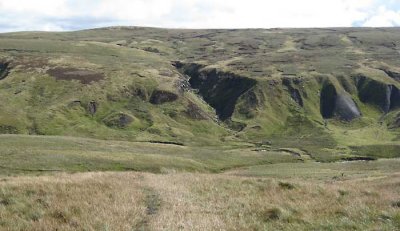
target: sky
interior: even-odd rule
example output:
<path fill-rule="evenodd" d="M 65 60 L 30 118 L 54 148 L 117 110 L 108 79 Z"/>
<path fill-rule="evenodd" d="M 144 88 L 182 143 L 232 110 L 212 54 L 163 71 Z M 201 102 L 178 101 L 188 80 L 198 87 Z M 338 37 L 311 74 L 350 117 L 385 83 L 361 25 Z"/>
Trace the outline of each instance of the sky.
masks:
<path fill-rule="evenodd" d="M 174 28 L 282 28 L 313 27 L 389 27 L 400 26 L 400 0 L 0 0 L 0 32 L 23 31 L 67 31 L 101 27 L 110 26 L 144 26 Z"/>

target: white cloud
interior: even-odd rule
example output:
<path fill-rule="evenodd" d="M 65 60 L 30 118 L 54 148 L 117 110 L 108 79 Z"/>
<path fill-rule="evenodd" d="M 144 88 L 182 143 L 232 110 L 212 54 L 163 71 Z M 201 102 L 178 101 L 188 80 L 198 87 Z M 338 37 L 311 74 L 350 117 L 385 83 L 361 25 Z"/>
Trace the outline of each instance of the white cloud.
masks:
<path fill-rule="evenodd" d="M 398 9 L 387 8 L 396 4 L 398 0 L 303 0 L 299 1 L 293 0 L 35 0 L 0 0 L 0 31 L 31 30 L 66 30 L 116 25 L 127 25 L 169 27 L 200 28 L 241 28 L 302 27 L 343 27 L 352 26 L 356 22 L 364 22 L 364 26 L 387 26 L 400 25 Z"/>
<path fill-rule="evenodd" d="M 123 0 L 103 0 L 98 4 L 93 6 L 93 8 L 89 14 L 96 17 L 102 17 L 111 16 L 117 20 L 143 20 L 150 19 L 154 17 L 161 17 L 166 15 L 171 11 L 173 6 L 172 1 L 152 0 L 135 0 L 131 1 Z"/>
<path fill-rule="evenodd" d="M 1 11 L 17 13 L 27 13 L 26 17 L 31 15 L 28 14 L 38 14 L 42 16 L 55 16 L 59 15 L 64 12 L 66 0 L 40 0 L 36 1 L 28 0 L 0 0 L 0 7 Z"/>
<path fill-rule="evenodd" d="M 386 9 L 386 7 L 382 6 L 378 10 L 377 14 L 371 17 L 363 23 L 363 26 L 370 27 L 390 27 L 400 25 L 400 11 L 396 12 L 395 11 Z"/>

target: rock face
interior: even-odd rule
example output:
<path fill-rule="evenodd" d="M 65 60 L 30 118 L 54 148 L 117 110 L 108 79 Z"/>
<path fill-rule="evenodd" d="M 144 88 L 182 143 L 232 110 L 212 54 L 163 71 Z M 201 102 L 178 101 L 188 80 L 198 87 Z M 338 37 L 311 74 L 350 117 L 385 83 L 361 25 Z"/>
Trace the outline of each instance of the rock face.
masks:
<path fill-rule="evenodd" d="M 0 80 L 4 79 L 5 78 L 6 78 L 9 73 L 9 63 L 0 63 Z"/>
<path fill-rule="evenodd" d="M 388 109 L 393 110 L 399 108 L 400 108 L 400 90 L 396 87 L 392 85 L 390 91 L 390 108 Z"/>
<path fill-rule="evenodd" d="M 337 90 L 333 84 L 326 84 L 322 88 L 320 96 L 320 109 L 321 113 L 324 118 L 332 118 L 336 116 L 340 119 L 343 120 L 349 121 L 353 119 L 357 118 L 361 116 L 361 112 L 359 110 L 357 106 L 349 94 L 343 90 Z"/>
<path fill-rule="evenodd" d="M 296 81 L 294 81 L 288 78 L 283 78 L 282 80 L 282 84 L 286 86 L 291 97 L 299 106 L 303 107 L 303 100 L 301 96 L 300 91 L 296 88 L 294 86 L 296 83 Z"/>
<path fill-rule="evenodd" d="M 98 105 L 95 101 L 92 101 L 88 103 L 87 109 L 90 115 L 92 115 L 92 116 L 96 113 Z"/>
<path fill-rule="evenodd" d="M 191 87 L 198 90 L 199 93 L 207 103 L 215 109 L 218 116 L 221 120 L 225 120 L 231 117 L 234 111 L 237 100 L 243 94 L 256 85 L 256 80 L 230 73 L 216 70 L 217 69 L 203 69 L 202 65 L 194 64 L 188 64 L 176 63 L 175 66 L 185 74 L 190 77 L 189 82 Z"/>
<path fill-rule="evenodd" d="M 378 81 L 364 76 L 359 76 L 357 83 L 358 92 L 360 100 L 364 103 L 370 104 L 374 105 L 378 107 L 385 113 L 386 113 L 393 109 L 400 107 L 400 91 L 396 86 Z"/>
<path fill-rule="evenodd" d="M 361 116 L 361 112 L 359 110 L 357 106 L 351 97 L 347 92 L 343 92 L 339 94 L 338 94 L 336 98 L 335 113 L 341 119 L 346 120 L 348 121 Z"/>
<path fill-rule="evenodd" d="M 334 116 L 334 112 L 336 101 L 336 96 L 337 96 L 335 87 L 333 85 L 329 84 L 330 85 L 325 85 L 322 89 L 320 95 L 320 109 L 321 115 L 325 118 L 331 118 Z"/>
<path fill-rule="evenodd" d="M 160 90 L 154 90 L 150 98 L 150 103 L 155 104 L 162 104 L 168 102 L 172 102 L 178 99 L 178 95 L 174 93 L 168 91 Z"/>

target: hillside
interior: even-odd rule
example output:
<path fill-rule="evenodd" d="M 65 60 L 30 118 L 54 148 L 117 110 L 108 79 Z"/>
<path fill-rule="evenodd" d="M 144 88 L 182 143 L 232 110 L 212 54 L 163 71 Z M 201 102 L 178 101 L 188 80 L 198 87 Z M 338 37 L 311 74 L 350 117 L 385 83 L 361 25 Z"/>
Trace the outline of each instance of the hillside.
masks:
<path fill-rule="evenodd" d="M 261 149 L 292 148 L 302 150 L 314 158 L 322 161 L 366 156 L 365 149 L 377 149 L 379 153 L 366 153 L 371 156 L 379 155 L 385 157 L 399 156 L 400 128 L 400 30 L 396 28 L 262 29 L 230 30 L 185 30 L 130 27 L 112 27 L 72 32 L 24 32 L 0 34 L 0 133 L 15 134 L 74 136 L 113 140 L 158 142 L 194 146 L 247 145 Z"/>
<path fill-rule="evenodd" d="M 235 30 L 184 30 L 129 27 L 113 27 L 71 32 L 24 32 L 0 34 L 0 230 L 287 230 L 400 230 L 400 28 L 263 29 Z"/>

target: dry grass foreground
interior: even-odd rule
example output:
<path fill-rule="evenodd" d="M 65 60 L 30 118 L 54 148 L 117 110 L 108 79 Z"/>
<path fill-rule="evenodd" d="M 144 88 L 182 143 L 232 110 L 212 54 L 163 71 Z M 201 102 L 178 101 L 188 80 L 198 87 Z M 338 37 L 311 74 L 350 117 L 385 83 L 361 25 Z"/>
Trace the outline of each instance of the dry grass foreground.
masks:
<path fill-rule="evenodd" d="M 306 181 L 298 179 L 285 180 L 277 178 L 244 177 L 225 174 L 176 173 L 158 174 L 127 172 L 99 172 L 95 173 L 59 174 L 51 176 L 23 176 L 2 178 L 0 184 L 0 230 L 396 230 L 400 229 L 400 173 L 393 173 L 381 177 L 317 180 Z"/>

